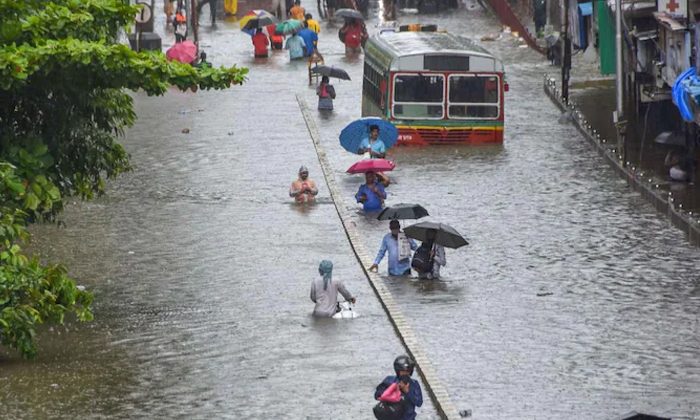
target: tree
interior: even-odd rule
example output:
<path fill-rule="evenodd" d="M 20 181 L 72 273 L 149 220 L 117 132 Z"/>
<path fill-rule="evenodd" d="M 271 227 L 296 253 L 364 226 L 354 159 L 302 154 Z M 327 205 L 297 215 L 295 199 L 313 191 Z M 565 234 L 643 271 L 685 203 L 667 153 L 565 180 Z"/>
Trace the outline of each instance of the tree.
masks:
<path fill-rule="evenodd" d="M 134 52 L 127 46 L 115 43 L 119 28 L 132 26 L 137 10 L 125 0 L 54 0 L 48 3 L 43 0 L 0 0 L 0 343 L 17 349 L 26 357 L 36 357 L 36 325 L 45 322 L 62 323 L 66 313 L 75 313 L 80 320 L 91 320 L 92 295 L 75 284 L 67 275 L 67 268 L 59 264 L 39 265 L 37 258 L 29 258 L 22 253 L 21 244 L 29 238 L 26 228 L 30 223 L 41 220 L 53 222 L 63 209 L 63 198 L 76 195 L 89 200 L 104 193 L 104 181 L 131 170 L 128 154 L 116 140 L 135 120 L 132 98 L 127 91 L 143 90 L 150 95 L 162 95 L 173 85 L 182 90 L 197 87 L 203 89 L 224 89 L 244 82 L 247 69 L 231 68 L 194 68 L 188 64 L 169 62 L 161 52 Z"/>

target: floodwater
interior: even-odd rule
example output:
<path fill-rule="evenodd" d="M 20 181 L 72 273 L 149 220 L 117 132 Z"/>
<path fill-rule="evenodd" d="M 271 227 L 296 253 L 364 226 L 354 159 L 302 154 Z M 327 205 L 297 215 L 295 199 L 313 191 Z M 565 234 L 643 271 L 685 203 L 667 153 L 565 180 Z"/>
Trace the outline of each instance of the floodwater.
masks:
<path fill-rule="evenodd" d="M 39 361 L 26 363 L 4 349 L 0 375 L 0 402 L 7 418 L 129 418 L 342 419 L 371 418 L 372 392 L 402 348 L 352 254 L 332 204 L 294 96 L 299 93 L 314 107 L 314 89 L 307 84 L 306 63 L 289 63 L 285 53 L 275 53 L 269 60 L 254 59 L 249 39 L 230 21 L 210 28 L 203 17 L 202 43 L 212 63 L 250 67 L 250 81 L 223 92 L 171 93 L 162 98 L 134 95 L 139 121 L 123 141 L 138 170 L 109 184 L 109 196 L 90 203 L 72 203 L 64 217 L 67 227 L 36 226 L 34 247 L 47 258 L 67 262 L 73 276 L 96 293 L 95 322 L 42 332 Z M 542 74 L 550 70 L 545 60 L 507 37 L 484 46 L 503 57 L 511 88 L 507 95 L 505 141 L 502 146 L 395 149 L 390 155 L 397 163 L 387 203 L 419 202 L 429 209 L 431 219 L 452 225 L 469 238 L 470 247 L 448 252 L 442 281 L 426 282 L 403 278 L 386 280 L 458 408 L 471 408 L 478 419 L 607 419 L 632 410 L 692 418 L 700 416 L 699 306 L 698 251 L 610 171 L 571 126 L 557 124 L 558 112 L 542 92 Z M 361 179 L 343 173 L 357 158 L 343 151 L 336 142 L 340 128 L 360 114 L 361 59 L 345 58 L 334 28 L 323 22 L 320 44 L 326 63 L 344 67 L 354 80 L 334 83 L 338 94 L 334 114 L 316 121 L 349 208 Z M 360 319 L 320 322 L 311 318 L 308 288 L 322 258 L 335 262 L 334 279 L 342 280 L 357 297 Z M 436 22 L 447 29 L 477 38 L 498 30 L 498 24 L 470 3 L 467 9 L 433 16 L 399 16 L 402 21 Z M 320 204 L 310 208 L 296 208 L 287 196 L 288 187 L 302 163 L 320 184 Z M 377 249 L 388 224 L 365 218 L 359 211 L 355 217 L 370 252 Z M 426 403 L 419 418 L 437 418 L 432 407 Z M 173 33 L 161 30 L 166 48 L 173 43 Z"/>

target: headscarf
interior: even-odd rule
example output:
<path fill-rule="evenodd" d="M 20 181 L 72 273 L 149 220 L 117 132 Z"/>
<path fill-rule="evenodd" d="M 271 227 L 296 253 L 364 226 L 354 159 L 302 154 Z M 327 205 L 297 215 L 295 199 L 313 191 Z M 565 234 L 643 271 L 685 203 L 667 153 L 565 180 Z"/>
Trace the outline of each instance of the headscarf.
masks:
<path fill-rule="evenodd" d="M 305 166 L 301 166 L 298 172 L 299 179 L 301 179 L 301 173 L 305 173 L 304 172 L 308 174 L 309 172 L 307 167 Z"/>
<path fill-rule="evenodd" d="M 330 282 L 332 275 L 333 264 L 332 262 L 327 260 L 324 260 L 320 263 L 319 268 L 319 274 L 323 276 L 324 284 L 324 290 L 327 290 L 328 283 Z"/>

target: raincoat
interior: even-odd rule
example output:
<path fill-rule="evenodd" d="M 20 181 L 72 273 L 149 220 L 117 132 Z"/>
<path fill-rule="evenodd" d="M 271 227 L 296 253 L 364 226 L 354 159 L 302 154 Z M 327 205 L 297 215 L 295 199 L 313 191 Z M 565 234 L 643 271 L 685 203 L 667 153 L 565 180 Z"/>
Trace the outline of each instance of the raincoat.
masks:
<path fill-rule="evenodd" d="M 290 188 L 289 195 L 295 198 L 296 201 L 300 203 L 307 202 L 313 202 L 315 197 L 318 193 L 318 189 L 314 181 L 307 176 L 306 180 L 301 180 L 301 173 L 308 173 L 308 169 L 304 166 L 302 166 L 299 171 L 299 178 L 293 182 Z"/>
<path fill-rule="evenodd" d="M 401 420 L 416 420 L 416 414 L 415 407 L 421 407 L 423 403 L 422 391 L 419 382 L 411 378 L 410 383 L 409 392 L 404 394 L 402 393 L 404 403 L 406 408 L 405 409 L 404 414 Z M 387 376 L 380 385 L 377 386 L 375 393 L 375 398 L 377 401 L 384 391 L 393 383 L 397 383 L 399 379 L 395 376 Z"/>
<path fill-rule="evenodd" d="M 310 298 L 315 304 L 313 315 L 317 317 L 332 317 L 338 310 L 338 303 L 337 296 L 339 292 L 348 302 L 352 299 L 352 295 L 341 282 L 335 282 L 331 280 L 333 266 L 331 262 L 323 260 L 319 267 L 319 273 L 323 276 L 312 282 L 310 294 Z"/>

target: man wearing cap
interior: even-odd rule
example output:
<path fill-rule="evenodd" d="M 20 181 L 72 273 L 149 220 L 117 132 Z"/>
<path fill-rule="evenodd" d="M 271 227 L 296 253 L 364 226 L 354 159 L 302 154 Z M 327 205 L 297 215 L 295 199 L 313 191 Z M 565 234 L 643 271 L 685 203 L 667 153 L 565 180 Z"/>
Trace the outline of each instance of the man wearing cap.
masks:
<path fill-rule="evenodd" d="M 411 274 L 410 251 L 408 251 L 408 256 L 402 254 L 401 246 L 403 241 L 407 241 L 411 250 L 415 251 L 418 247 L 416 243 L 411 239 L 405 237 L 400 228 L 400 224 L 398 220 L 391 220 L 389 225 L 391 233 L 386 234 L 383 239 L 382 244 L 373 264 L 369 270 L 378 270 L 378 266 L 388 250 L 389 255 L 388 260 L 388 267 L 389 275 L 395 276 Z"/>
<path fill-rule="evenodd" d="M 314 181 L 308 177 L 309 173 L 308 169 L 304 166 L 301 166 L 298 173 L 299 177 L 291 184 L 289 195 L 295 198 L 296 202 L 301 203 L 305 202 L 309 203 L 314 201 L 314 197 L 318 194 L 318 189 Z"/>

